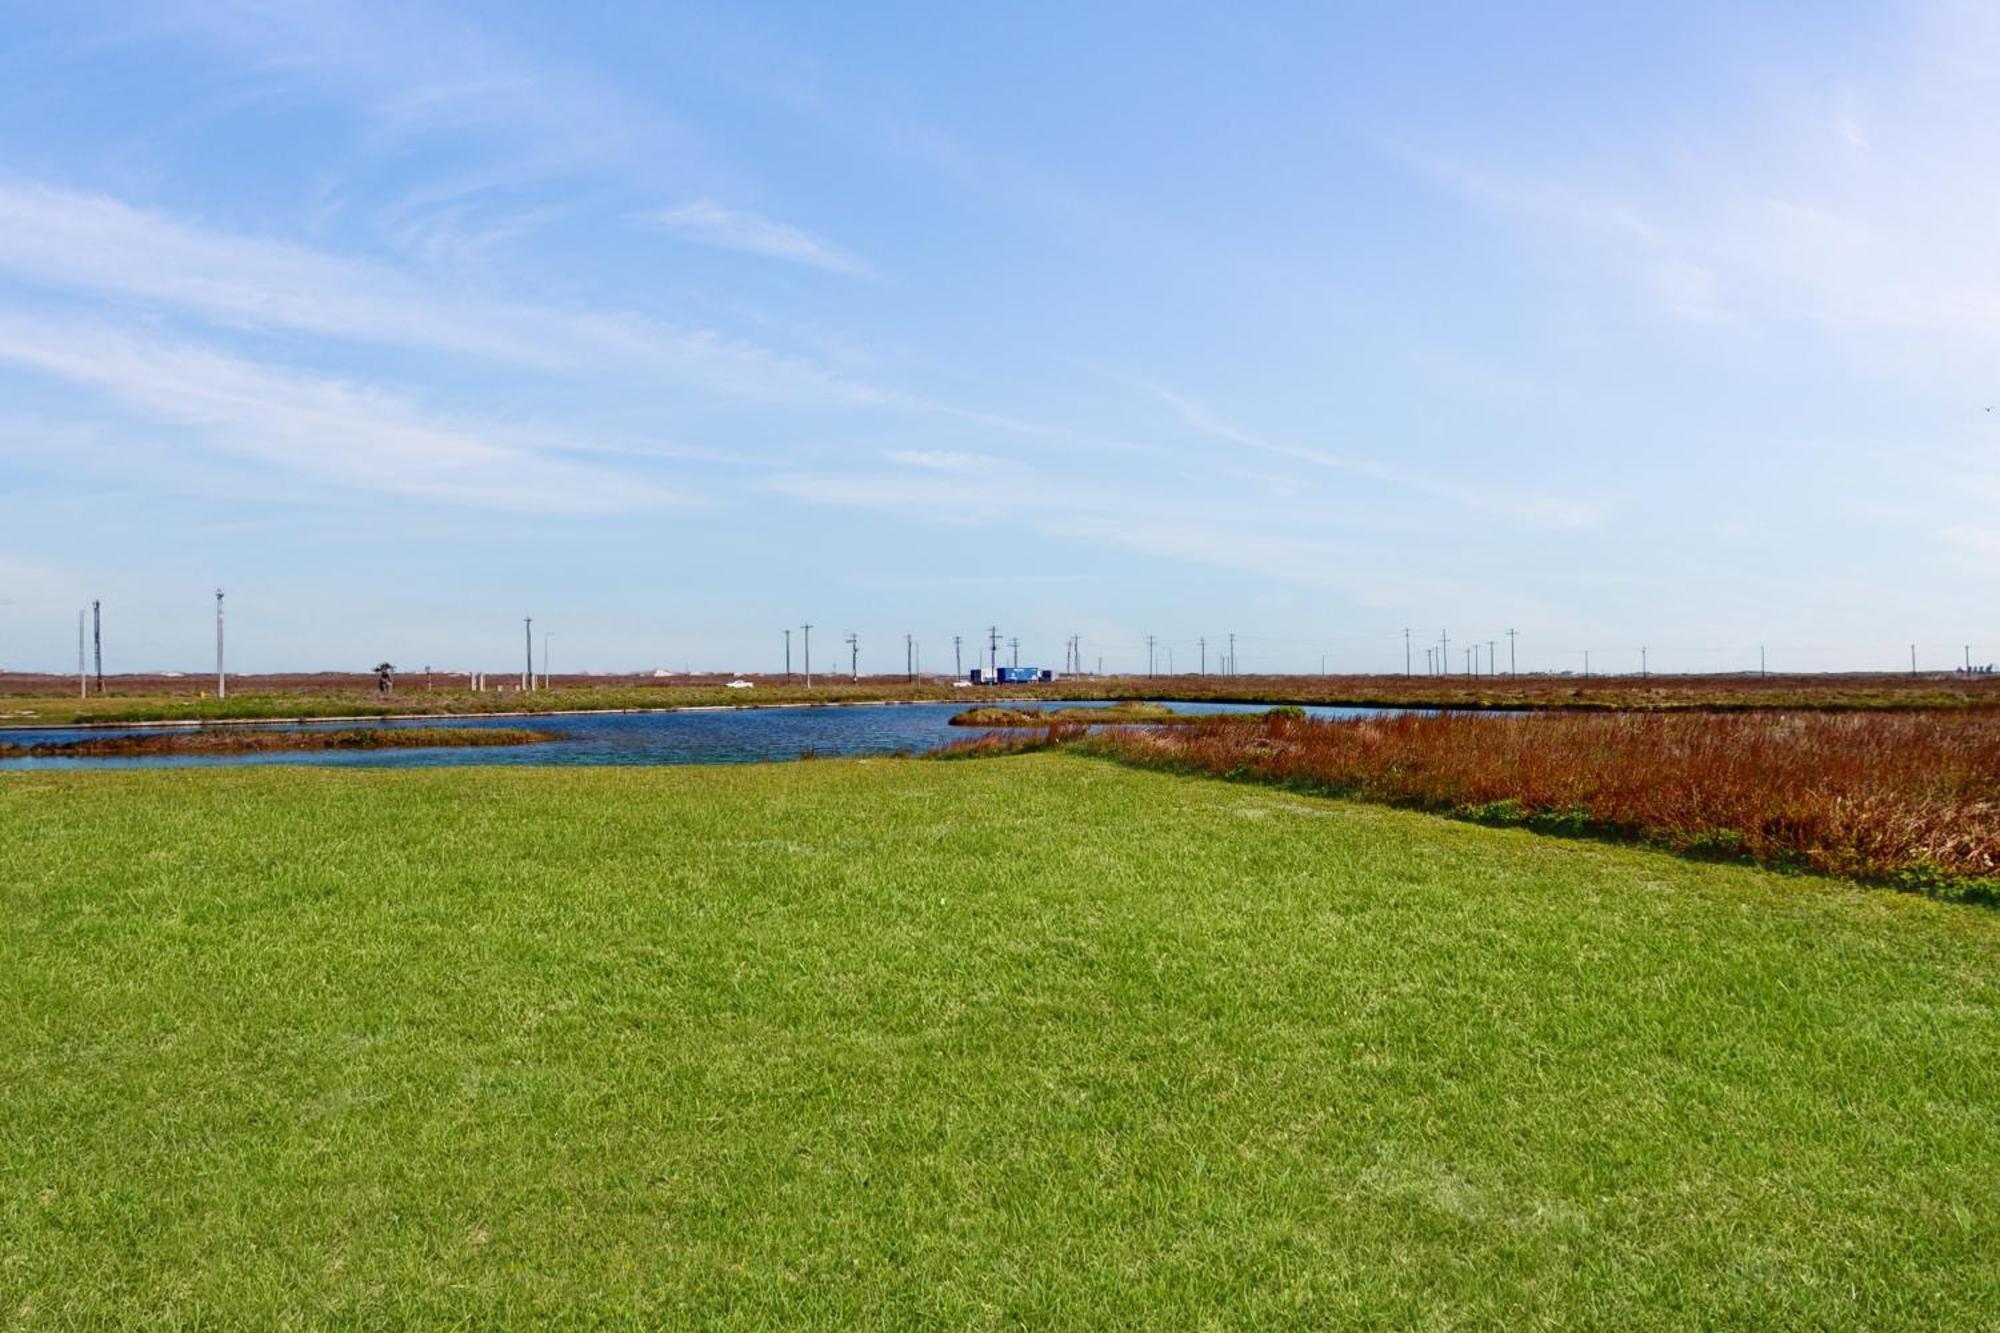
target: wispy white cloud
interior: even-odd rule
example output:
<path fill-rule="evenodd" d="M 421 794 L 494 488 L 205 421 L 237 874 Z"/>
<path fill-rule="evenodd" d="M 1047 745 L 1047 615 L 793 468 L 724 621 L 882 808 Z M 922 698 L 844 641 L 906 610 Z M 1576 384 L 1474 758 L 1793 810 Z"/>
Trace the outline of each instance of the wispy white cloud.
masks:
<path fill-rule="evenodd" d="M 647 220 L 681 238 L 697 244 L 756 255 L 849 275 L 862 276 L 871 273 L 866 265 L 838 247 L 800 229 L 748 211 L 728 209 L 704 197 L 651 215 Z"/>
<path fill-rule="evenodd" d="M 1122 383 L 1150 394 L 1196 431 L 1223 442 L 1449 501 L 1463 507 L 1490 512 L 1515 523 L 1540 528 L 1570 529 L 1591 526 L 1602 517 L 1594 505 L 1555 496 L 1521 495 L 1506 489 L 1447 482 L 1401 467 L 1271 438 L 1229 422 L 1187 396 L 1154 383 L 1118 376 Z"/>
<path fill-rule="evenodd" d="M 700 136 L 648 102 L 629 96 L 604 77 L 537 57 L 496 37 L 489 26 L 469 23 L 415 0 L 294 0 L 277 6 L 254 0 L 219 0 L 201 5 L 161 5 L 156 16 L 161 29 L 188 34 L 237 61 L 240 79 L 265 87 L 267 97 L 296 99 L 314 89 L 336 94 L 360 111 L 383 141 L 450 135 L 482 146 L 523 173 L 548 174 L 594 169 L 655 172 L 667 161 L 686 166 L 702 159 Z"/>
<path fill-rule="evenodd" d="M 809 503 L 905 512 L 935 521 L 951 524 L 978 524 L 1046 506 L 1051 500 L 1041 488 L 1018 482 L 997 485 L 992 479 L 904 471 L 890 474 L 785 472 L 769 477 L 761 483 L 763 489 Z"/>
<path fill-rule="evenodd" d="M 1966 551 L 1992 562 L 1986 567 L 1989 573 L 2000 572 L 2000 526 L 1977 526 L 1966 524 L 1950 526 L 1943 531 L 1946 539 Z"/>
<path fill-rule="evenodd" d="M 993 468 L 1001 461 L 988 455 L 946 450 L 921 450 L 899 449 L 890 451 L 885 455 L 890 461 L 911 467 L 940 472 L 962 473 Z"/>
<path fill-rule="evenodd" d="M 200 445 L 315 481 L 354 490 L 483 507 L 585 513 L 646 509 L 682 501 L 673 491 L 622 471 L 614 472 L 555 457 L 563 446 L 518 426 L 470 421 L 432 413 L 401 397 L 333 379 L 312 377 L 255 365 L 197 345 L 139 337 L 104 325 L 0 315 L 0 361 L 93 390 L 152 421 L 187 430 Z"/>
<path fill-rule="evenodd" d="M 292 330 L 364 342 L 431 349 L 551 371 L 666 374 L 710 389 L 753 398 L 858 404 L 887 402 L 884 392 L 806 361 L 708 329 L 676 330 L 625 312 L 568 309 L 468 295 L 419 280 L 395 267 L 297 245 L 188 224 L 107 197 L 30 184 L 0 184 L 0 269 L 27 282 L 124 300 L 138 300 L 234 327 Z"/>
<path fill-rule="evenodd" d="M 1901 30 L 1859 59 L 1772 75 L 1742 105 L 1693 109 L 1682 123 L 1657 128 L 1652 139 L 1621 137 L 1618 156 L 1526 164 L 1500 151 L 1391 149 L 1418 172 L 1476 207 L 1544 239 L 1572 273 L 1605 270 L 1620 274 L 1640 301 L 1668 315 L 1707 324 L 1731 321 L 1817 328 L 1837 337 L 2000 341 L 2000 252 L 1992 245 L 1990 219 L 2000 212 L 2000 183 L 1986 167 L 2000 151 L 2000 10 L 1974 3 L 1913 3 L 1895 8 Z"/>

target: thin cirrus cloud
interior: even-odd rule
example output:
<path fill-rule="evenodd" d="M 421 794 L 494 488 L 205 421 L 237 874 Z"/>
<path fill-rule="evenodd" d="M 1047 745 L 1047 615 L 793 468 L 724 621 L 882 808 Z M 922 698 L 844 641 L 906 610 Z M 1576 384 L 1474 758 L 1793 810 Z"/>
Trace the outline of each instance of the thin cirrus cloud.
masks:
<path fill-rule="evenodd" d="M 412 139 L 450 137 L 471 140 L 515 177 L 545 177 L 581 171 L 645 172 L 667 157 L 686 166 L 703 155 L 696 133 L 589 72 L 550 64 L 430 5 L 349 0 L 300 0 L 280 5 L 226 1 L 217 4 L 167 6 L 155 18 L 163 30 L 189 37 L 225 56 L 236 77 L 273 94 L 298 98 L 306 87 L 335 95 L 368 121 L 378 142 L 398 145 Z"/>
<path fill-rule="evenodd" d="M 136 336 L 101 323 L 0 315 L 0 361 L 98 392 L 157 424 L 189 430 L 202 446 L 312 482 L 347 489 L 451 504 L 556 513 L 600 513 L 649 509 L 684 502 L 677 493 L 633 476 L 549 455 L 576 450 L 550 444 L 516 427 L 456 419 L 431 413 L 399 396 L 331 379 L 272 370 L 194 344 Z"/>
<path fill-rule="evenodd" d="M 1759 92 L 1711 123 L 1678 123 L 1667 133 L 1620 140 L 1617 153 L 1519 165 L 1506 152 L 1467 145 L 1437 152 L 1388 143 L 1384 150 L 1448 195 L 1560 250 L 1567 271 L 1589 256 L 1626 283 L 1641 301 L 1690 322 L 1815 326 L 1847 341 L 1861 358 L 1895 370 L 1894 341 L 1916 337 L 1963 346 L 1977 338 L 1982 359 L 2000 339 L 2000 259 L 1991 243 L 1990 220 L 2000 205 L 2000 186 L 1978 166 L 2000 151 L 1994 88 L 2000 68 L 2000 19 L 1991 5 L 1913 5 L 1891 38 L 1794 76 L 1791 93 Z"/>
<path fill-rule="evenodd" d="M 1550 496 L 1528 496 L 1448 482 L 1370 459 L 1352 457 L 1269 438 L 1230 423 L 1184 395 L 1161 386 L 1128 377 L 1114 378 L 1157 399 L 1185 424 L 1200 433 L 1229 444 L 1368 479 L 1411 492 L 1450 501 L 1467 508 L 1491 513 L 1515 524 L 1532 528 L 1571 529 L 1592 526 L 1600 520 L 1599 510 L 1594 505 Z"/>
<path fill-rule="evenodd" d="M 34 285 L 151 303 L 232 327 L 292 330 L 366 343 L 430 349 L 556 373 L 659 373 L 725 394 L 768 400 L 855 405 L 887 402 L 884 392 L 813 363 L 715 330 L 670 328 L 629 312 L 559 308 L 461 294 L 419 281 L 396 267 L 287 243 L 192 225 L 111 198 L 35 184 L 0 184 L 0 270 Z"/>
<path fill-rule="evenodd" d="M 872 276 L 871 268 L 836 246 L 802 230 L 752 212 L 727 208 L 705 198 L 650 215 L 649 222 L 684 240 L 709 247 L 740 252 L 852 276 Z"/>

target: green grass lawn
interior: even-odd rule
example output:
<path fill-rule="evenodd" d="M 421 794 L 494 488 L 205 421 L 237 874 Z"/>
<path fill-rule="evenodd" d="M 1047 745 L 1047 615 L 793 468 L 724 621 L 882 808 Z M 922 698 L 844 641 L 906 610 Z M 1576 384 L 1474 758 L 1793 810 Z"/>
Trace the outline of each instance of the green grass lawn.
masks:
<path fill-rule="evenodd" d="M 863 1323 L 888 1326 L 1993 1327 L 2000 1322 L 2000 912 L 1044 754 L 977 762 L 878 761 L 712 769 L 214 770 L 0 777 L 0 1323 L 230 1326 Z"/>

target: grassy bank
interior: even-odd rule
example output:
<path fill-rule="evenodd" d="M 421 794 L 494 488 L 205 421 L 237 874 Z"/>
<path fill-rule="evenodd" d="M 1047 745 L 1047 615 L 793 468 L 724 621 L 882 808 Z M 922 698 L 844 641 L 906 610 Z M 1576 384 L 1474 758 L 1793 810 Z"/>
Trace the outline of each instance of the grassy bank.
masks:
<path fill-rule="evenodd" d="M 1404 715 L 1330 723 L 1275 715 L 1253 724 L 1207 721 L 1177 729 L 1062 738 L 1062 743 L 1141 765 L 1255 781 L 1549 831 L 1633 839 L 1675 851 L 1858 877 L 1928 892 L 2000 903 L 2000 714 L 1970 712 L 1945 714 L 1821 714 L 1550 716 Z"/>
<path fill-rule="evenodd" d="M 283 686 L 263 687 L 255 676 L 238 680 L 225 701 L 209 697 L 197 679 L 132 678 L 111 680 L 109 693 L 79 699 L 61 677 L 0 677 L 0 726 L 88 722 L 375 717 L 417 713 L 446 715 L 919 700 L 967 704 L 1059 700 L 1165 700 L 1470 710 L 1621 711 L 1915 711 L 2000 710 L 2000 677 L 1871 675 L 1730 676 L 1662 677 L 1171 676 L 1078 679 L 1001 689 L 958 689 L 937 680 L 915 685 L 900 677 L 820 682 L 812 690 L 777 677 L 758 677 L 754 689 L 732 690 L 720 679 L 692 683 L 559 677 L 554 689 L 526 691 L 505 687 L 479 692 L 423 685 L 409 678 L 385 696 L 359 677 L 281 678 Z"/>
<path fill-rule="evenodd" d="M 880 1326 L 1988 1326 L 2000 1317 L 2000 913 L 1052 755 L 979 763 L 851 762 L 688 770 L 179 771 L 0 776 L 0 1307 L 21 1327 L 157 1324 Z"/>

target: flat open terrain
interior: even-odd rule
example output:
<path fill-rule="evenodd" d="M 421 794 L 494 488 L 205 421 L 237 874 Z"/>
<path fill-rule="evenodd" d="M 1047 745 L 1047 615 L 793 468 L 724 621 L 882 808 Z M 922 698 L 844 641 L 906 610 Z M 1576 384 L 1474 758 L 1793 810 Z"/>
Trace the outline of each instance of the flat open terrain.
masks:
<path fill-rule="evenodd" d="M 1047 754 L 973 762 L 877 761 L 715 769 L 244 770 L 0 776 L 0 1317 L 34 1328 L 96 1323 L 522 1325 L 611 1319 L 643 1325 L 1136 1326 L 1993 1327 L 2000 1312 L 2000 912 Z"/>
<path fill-rule="evenodd" d="M 552 688 L 521 692 L 496 673 L 485 691 L 467 691 L 464 676 L 437 672 L 427 685 L 422 673 L 405 673 L 389 695 L 377 692 L 373 677 L 337 674 L 232 677 L 228 699 L 211 698 L 212 676 L 108 676 L 105 693 L 78 699 L 74 677 L 0 672 L 0 725 L 42 726 L 67 722 L 316 718 L 431 713 L 444 715 L 911 700 L 982 702 L 1067 699 L 1212 701 L 1456 709 L 1529 709 L 1559 711 L 1926 710 L 2000 709 L 2000 675 L 1871 673 L 1787 675 L 1721 674 L 1687 676 L 1573 675 L 1469 676 L 1335 675 L 1078 677 L 1041 685 L 959 689 L 934 676 L 915 684 L 900 676 L 821 676 L 810 691 L 797 679 L 753 675 L 751 689 L 730 690 L 727 676 L 670 678 L 557 675 Z"/>

